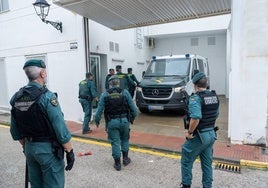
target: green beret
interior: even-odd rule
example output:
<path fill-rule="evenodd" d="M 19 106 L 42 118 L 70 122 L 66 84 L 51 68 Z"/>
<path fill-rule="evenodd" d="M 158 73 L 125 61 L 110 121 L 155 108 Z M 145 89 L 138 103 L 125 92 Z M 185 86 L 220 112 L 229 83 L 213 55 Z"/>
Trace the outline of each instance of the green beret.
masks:
<path fill-rule="evenodd" d="M 115 79 L 119 79 L 117 75 L 115 75 L 111 76 L 108 80 L 109 82 Z"/>
<path fill-rule="evenodd" d="M 34 66 L 42 68 L 46 68 L 46 66 L 43 60 L 36 59 L 32 59 L 27 61 L 26 62 L 23 67 L 23 69 L 30 66 Z"/>
<path fill-rule="evenodd" d="M 193 84 L 195 84 L 201 79 L 204 77 L 206 77 L 204 73 L 200 72 L 196 74 L 195 74 L 192 80 Z"/>

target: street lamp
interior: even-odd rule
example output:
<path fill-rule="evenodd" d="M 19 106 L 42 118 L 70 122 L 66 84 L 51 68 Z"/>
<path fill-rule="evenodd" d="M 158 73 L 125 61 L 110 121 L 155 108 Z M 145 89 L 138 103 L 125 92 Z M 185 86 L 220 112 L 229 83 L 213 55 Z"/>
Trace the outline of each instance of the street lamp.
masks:
<path fill-rule="evenodd" d="M 47 3 L 46 0 L 36 0 L 35 4 L 34 2 L 33 5 L 34 7 L 37 15 L 39 16 L 41 20 L 47 24 L 49 23 L 50 24 L 62 33 L 62 22 L 55 22 L 47 20 L 46 21 L 46 16 L 48 16 L 50 6 L 51 5 Z"/>

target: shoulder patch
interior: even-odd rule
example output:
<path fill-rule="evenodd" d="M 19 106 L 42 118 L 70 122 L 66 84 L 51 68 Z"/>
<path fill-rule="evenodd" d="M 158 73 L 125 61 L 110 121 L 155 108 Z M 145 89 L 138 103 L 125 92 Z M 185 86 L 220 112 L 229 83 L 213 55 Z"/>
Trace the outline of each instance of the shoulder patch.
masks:
<path fill-rule="evenodd" d="M 58 103 L 57 98 L 52 98 L 51 97 L 50 102 L 53 106 L 58 106 Z"/>

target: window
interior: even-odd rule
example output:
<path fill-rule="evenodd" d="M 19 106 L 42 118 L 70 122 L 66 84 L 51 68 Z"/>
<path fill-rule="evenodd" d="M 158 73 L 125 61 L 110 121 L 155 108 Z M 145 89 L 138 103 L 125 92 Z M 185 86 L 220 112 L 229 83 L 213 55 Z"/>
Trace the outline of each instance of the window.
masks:
<path fill-rule="evenodd" d="M 110 51 L 114 51 L 114 43 L 113 42 L 109 42 L 109 49 Z"/>
<path fill-rule="evenodd" d="M 0 13 L 5 11 L 9 10 L 8 1 L 9 0 L 0 0 Z"/>
<path fill-rule="evenodd" d="M 208 45 L 216 45 L 216 37 L 208 37 Z"/>
<path fill-rule="evenodd" d="M 191 38 L 191 46 L 198 46 L 199 44 L 199 38 Z"/>
<path fill-rule="evenodd" d="M 204 71 L 204 67 L 203 60 L 199 59 L 198 60 L 199 73 L 200 72 L 206 73 Z"/>
<path fill-rule="evenodd" d="M 119 52 L 119 44 L 117 43 L 115 43 L 115 52 Z"/>

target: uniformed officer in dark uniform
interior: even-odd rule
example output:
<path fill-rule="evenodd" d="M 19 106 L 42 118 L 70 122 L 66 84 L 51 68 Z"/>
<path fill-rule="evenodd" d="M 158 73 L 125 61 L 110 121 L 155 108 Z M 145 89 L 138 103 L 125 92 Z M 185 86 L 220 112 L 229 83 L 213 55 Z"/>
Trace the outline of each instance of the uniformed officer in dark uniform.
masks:
<path fill-rule="evenodd" d="M 12 106 L 10 131 L 14 140 L 18 140 L 23 147 L 26 158 L 28 169 L 28 176 L 32 188 L 55 187 L 64 187 L 65 182 L 64 167 L 64 151 L 66 152 L 67 164 L 65 170 L 71 170 L 74 163 L 74 155 L 71 143 L 71 135 L 66 126 L 60 106 L 57 99 L 57 95 L 48 90 L 45 85 L 47 76 L 45 63 L 41 60 L 37 60 L 33 59 L 26 62 L 23 68 L 29 80 L 28 84 L 15 93 L 10 102 Z"/>
<path fill-rule="evenodd" d="M 129 91 L 133 99 L 133 97 L 135 92 L 136 86 L 140 84 L 141 83 L 137 80 L 136 76 L 132 73 L 132 68 L 128 68 L 127 70 L 128 72 L 128 76 L 134 83 L 134 85 L 132 84 L 129 85 Z"/>
<path fill-rule="evenodd" d="M 78 97 L 80 102 L 83 109 L 84 115 L 84 119 L 83 123 L 82 134 L 87 134 L 92 132 L 92 130 L 90 130 L 89 124 L 91 120 L 92 112 L 92 101 L 94 98 L 97 102 L 98 101 L 96 88 L 94 83 L 93 80 L 93 75 L 91 72 L 87 72 L 86 75 L 86 79 L 81 81 L 79 84 L 79 95 Z"/>
<path fill-rule="evenodd" d="M 109 78 L 115 74 L 114 69 L 110 68 L 112 69 L 109 69 L 109 73 L 106 77 L 105 82 L 105 88 L 106 90 L 109 89 Z"/>
<path fill-rule="evenodd" d="M 117 74 L 119 81 L 120 79 L 120 85 L 119 87 L 123 89 L 127 89 L 129 92 L 129 86 L 133 85 L 134 87 L 135 85 L 135 83 L 129 78 L 127 74 L 123 73 L 122 72 L 122 67 L 121 65 L 117 65 L 116 68 L 116 76 Z"/>
<path fill-rule="evenodd" d="M 202 180 L 203 188 L 211 188 L 213 179 L 212 169 L 213 151 L 213 145 L 216 139 L 215 122 L 219 114 L 219 101 L 218 97 L 215 92 L 207 89 L 207 79 L 204 73 L 197 73 L 192 80 L 196 93 L 190 96 L 188 105 L 189 125 L 188 129 L 185 132 L 187 140 L 182 147 L 181 169 L 182 177 L 182 182 L 181 187 L 186 188 L 190 188 L 192 181 L 192 167 L 195 160 L 198 156 L 200 157 L 202 172 Z"/>
<path fill-rule="evenodd" d="M 134 120 L 137 114 L 137 110 L 135 105 L 128 91 L 124 89 L 119 88 L 120 82 L 116 74 L 109 79 L 110 89 L 103 93 L 102 94 L 99 101 L 97 111 L 95 117 L 95 123 L 98 128 L 101 118 L 102 113 L 104 110 L 104 114 L 107 127 L 108 139 L 111 144 L 112 148 L 112 155 L 115 162 L 114 167 L 117 171 L 121 170 L 121 150 L 123 155 L 123 165 L 128 165 L 131 161 L 129 157 L 128 158 L 129 144 L 130 132 L 129 123 L 133 123 Z"/>

